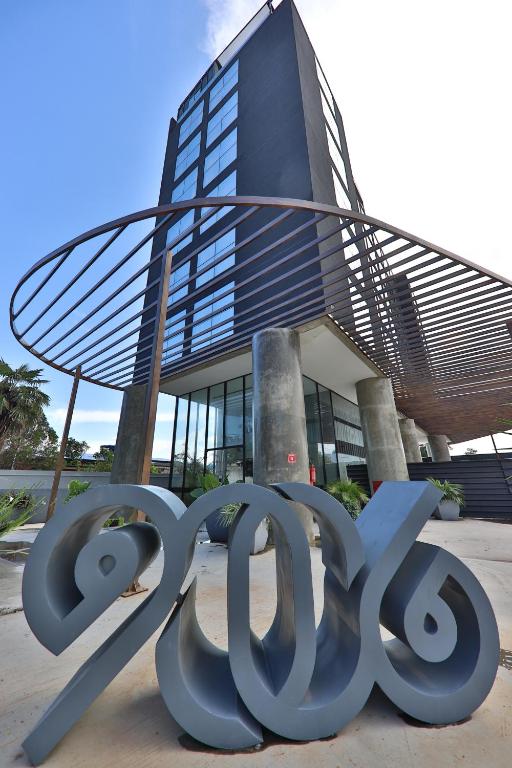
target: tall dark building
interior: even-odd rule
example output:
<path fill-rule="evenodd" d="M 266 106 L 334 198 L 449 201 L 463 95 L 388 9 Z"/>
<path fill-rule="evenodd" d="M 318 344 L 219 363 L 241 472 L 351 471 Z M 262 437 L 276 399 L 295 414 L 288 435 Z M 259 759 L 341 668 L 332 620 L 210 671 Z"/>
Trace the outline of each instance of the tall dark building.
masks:
<path fill-rule="evenodd" d="M 249 340 L 263 303 L 273 294 L 278 301 L 284 278 L 288 286 L 308 284 L 308 301 L 299 308 L 302 324 L 328 305 L 331 317 L 356 332 L 351 307 L 339 311 L 335 299 L 329 304 L 329 287 L 324 286 L 318 265 L 340 264 L 340 250 L 332 257 L 333 241 L 341 245 L 356 234 L 357 225 L 313 246 L 328 226 L 327 220 L 310 223 L 311 215 L 306 212 L 270 225 L 276 213 L 264 208 L 234 225 L 241 212 L 227 205 L 184 238 L 183 234 L 209 209 L 205 207 L 187 211 L 154 238 L 153 253 L 172 245 L 173 261 L 161 390 L 182 395 L 177 399 L 170 487 L 186 491 L 194 481 L 186 475 L 198 462 L 223 474 L 231 466 L 231 476 L 246 479 L 251 475 L 250 365 L 235 370 L 248 374 L 220 383 L 207 364 L 218 349 L 229 351 L 229 338 L 238 330 Z M 239 195 L 308 200 L 363 212 L 363 204 L 353 177 L 341 113 L 293 1 L 285 0 L 275 7 L 267 2 L 213 63 L 183 101 L 170 124 L 159 201 L 159 205 L 188 199 Z M 357 406 L 309 379 L 305 387 L 311 462 L 316 465 L 318 481 L 322 484 L 339 476 L 339 464 L 363 460 L 364 452 Z M 279 325 L 296 324 L 298 304 L 292 301 L 282 311 Z M 304 249 L 290 274 L 285 255 L 303 244 Z M 302 232 L 276 249 L 275 242 L 302 225 Z M 348 244 L 342 253 L 353 257 L 366 243 Z M 253 242 L 250 236 L 268 223 L 270 231 Z M 222 275 L 235 265 L 239 267 L 235 277 Z M 268 244 L 269 254 L 250 260 Z M 183 379 L 190 390 L 183 403 Z M 207 419 L 214 412 L 207 435 Z M 319 263 L 318 252 L 327 254 Z M 149 282 L 157 276 L 149 272 Z"/>

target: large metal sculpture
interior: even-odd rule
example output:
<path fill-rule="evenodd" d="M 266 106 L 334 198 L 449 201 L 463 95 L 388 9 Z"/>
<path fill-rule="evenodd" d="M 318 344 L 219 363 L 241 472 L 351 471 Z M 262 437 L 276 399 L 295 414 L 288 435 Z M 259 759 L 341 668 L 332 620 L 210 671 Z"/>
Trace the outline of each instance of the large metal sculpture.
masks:
<path fill-rule="evenodd" d="M 157 628 L 169 617 L 155 650 L 159 686 L 170 713 L 185 730 L 203 743 L 220 748 L 244 748 L 262 741 L 261 725 L 289 739 L 310 740 L 335 734 L 362 709 L 375 682 L 403 712 L 428 723 L 446 724 L 465 718 L 481 704 L 493 684 L 498 664 L 499 644 L 496 622 L 488 599 L 478 581 L 462 562 L 441 548 L 415 541 L 441 494 L 427 482 L 385 482 L 355 523 L 337 501 L 321 490 L 301 484 L 281 484 L 270 490 L 252 485 L 237 484 L 216 489 L 196 500 L 188 509 L 170 491 L 148 486 L 113 485 L 94 488 L 57 512 L 37 537 L 25 570 L 23 596 L 26 617 L 35 636 L 55 655 L 63 651 L 96 619 L 151 562 L 163 544 L 164 564 L 160 584 L 76 673 L 25 741 L 23 746 L 32 763 L 40 763 Z M 179 592 L 191 563 L 197 529 L 210 512 L 232 501 L 243 503 L 230 532 L 228 568 L 228 653 L 215 646 L 203 635 L 195 614 L 195 579 L 184 595 Z M 249 619 L 249 557 L 254 532 L 265 515 L 272 519 L 276 549 L 277 606 L 273 624 L 262 640 L 252 632 Z M 317 629 L 315 623 L 309 546 L 289 499 L 312 507 L 320 529 L 325 574 L 323 615 Z M 106 518 L 118 504 L 143 510 L 152 523 L 136 523 L 98 535 Z M 392 632 L 394 639 L 385 642 L 381 639 L 380 624 Z"/>

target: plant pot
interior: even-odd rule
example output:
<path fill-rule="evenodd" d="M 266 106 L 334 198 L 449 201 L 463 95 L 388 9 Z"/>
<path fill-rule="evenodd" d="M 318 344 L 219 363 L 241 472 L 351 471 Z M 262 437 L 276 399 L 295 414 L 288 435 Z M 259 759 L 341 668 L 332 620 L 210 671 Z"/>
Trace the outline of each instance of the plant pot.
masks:
<path fill-rule="evenodd" d="M 253 546 L 251 549 L 251 554 L 253 555 L 263 551 L 267 543 L 268 537 L 268 530 L 267 525 L 264 519 L 259 525 L 255 532 Z"/>
<path fill-rule="evenodd" d="M 219 511 L 215 511 L 208 516 L 205 521 L 207 531 L 211 542 L 227 544 L 229 536 L 229 527 L 224 524 L 222 520 L 222 515 Z M 251 554 L 255 554 L 262 551 L 266 546 L 268 538 L 268 528 L 264 519 L 259 525 L 255 533 L 253 544 L 251 548 Z"/>
<path fill-rule="evenodd" d="M 435 518 L 447 521 L 452 521 L 460 519 L 460 508 L 458 504 L 453 501 L 443 500 L 439 504 L 434 514 Z"/>
<path fill-rule="evenodd" d="M 229 526 L 225 525 L 222 513 L 218 510 L 217 510 L 208 515 L 205 521 L 207 531 L 211 542 L 216 543 L 223 543 L 227 545 L 229 533 Z"/>

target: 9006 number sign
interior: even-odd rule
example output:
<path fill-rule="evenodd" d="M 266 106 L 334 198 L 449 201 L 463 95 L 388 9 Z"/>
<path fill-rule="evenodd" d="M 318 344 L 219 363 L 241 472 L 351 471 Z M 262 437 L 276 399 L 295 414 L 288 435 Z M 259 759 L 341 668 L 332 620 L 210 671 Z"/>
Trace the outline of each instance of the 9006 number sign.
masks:
<path fill-rule="evenodd" d="M 42 644 L 55 655 L 64 651 L 144 571 L 163 545 L 164 561 L 161 582 L 76 673 L 22 744 L 31 762 L 39 764 L 158 627 L 168 619 L 156 647 L 156 667 L 161 694 L 172 716 L 189 734 L 208 745 L 220 748 L 245 748 L 262 741 L 262 726 L 292 740 L 314 740 L 336 733 L 362 710 L 375 682 L 402 711 L 424 722 L 443 724 L 463 720 L 483 702 L 495 679 L 499 653 L 497 626 L 489 600 L 476 578 L 460 560 L 439 547 L 415 541 L 439 500 L 440 492 L 427 482 L 385 482 L 355 523 L 341 504 L 320 489 L 297 483 L 275 485 L 272 490 L 244 483 L 220 487 L 200 497 L 188 508 L 171 492 L 151 486 L 112 485 L 93 488 L 58 511 L 39 533 L 26 566 L 23 584 L 24 609 L 30 628 Z M 228 602 L 228 652 L 218 649 L 205 637 L 195 616 L 196 580 L 182 596 L 180 591 L 191 562 L 197 531 L 208 514 L 228 503 L 243 504 L 230 530 L 227 582 Z M 256 528 L 266 515 L 272 520 L 276 551 L 277 604 L 272 626 L 262 639 L 251 631 L 249 612 L 249 557 Z M 310 550 L 300 521 L 289 500 L 310 506 L 319 525 L 325 570 L 323 615 L 315 626 Z M 100 533 L 104 520 L 121 504 L 143 510 L 151 521 Z M 393 634 L 393 640 L 382 641 L 381 624 Z"/>

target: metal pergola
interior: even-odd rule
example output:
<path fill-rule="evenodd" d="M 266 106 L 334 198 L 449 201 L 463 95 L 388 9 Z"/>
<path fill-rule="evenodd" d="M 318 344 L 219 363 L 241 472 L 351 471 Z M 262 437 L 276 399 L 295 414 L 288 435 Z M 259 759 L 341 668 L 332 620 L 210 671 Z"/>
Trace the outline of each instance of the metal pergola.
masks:
<path fill-rule="evenodd" d="M 512 283 L 448 251 L 360 212 L 300 200 L 258 197 L 200 198 L 151 208 L 117 219 L 80 235 L 37 262 L 17 284 L 10 303 L 10 323 L 15 336 L 25 348 L 51 367 L 102 386 L 122 390 L 131 385 L 149 383 L 153 396 L 146 409 L 154 414 L 160 380 L 249 346 L 253 332 L 266 327 L 284 325 L 296 327 L 327 314 L 392 381 L 398 410 L 418 421 L 428 432 L 448 434 L 455 443 L 496 432 L 500 419 L 512 413 Z M 237 226 L 237 242 L 199 267 L 198 256 Z M 166 233 L 189 213 L 194 210 L 194 221 L 166 241 Z"/>

